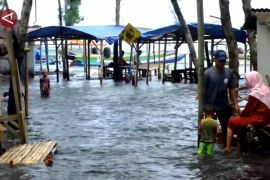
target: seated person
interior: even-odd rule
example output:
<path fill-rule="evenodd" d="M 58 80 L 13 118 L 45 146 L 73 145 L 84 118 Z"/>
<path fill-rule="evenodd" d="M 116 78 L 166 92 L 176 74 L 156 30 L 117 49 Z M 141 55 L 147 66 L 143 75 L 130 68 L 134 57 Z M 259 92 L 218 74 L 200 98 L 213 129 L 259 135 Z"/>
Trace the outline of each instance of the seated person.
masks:
<path fill-rule="evenodd" d="M 139 58 L 142 53 L 142 52 L 143 51 L 139 50 L 136 52 L 138 53 L 133 56 L 134 65 L 136 65 L 138 61 L 138 64 L 141 64 L 140 59 L 138 59 L 138 55 L 139 56 Z"/>
<path fill-rule="evenodd" d="M 226 146 L 225 151 L 230 152 L 231 150 L 231 145 L 233 134 L 238 133 L 241 128 L 245 128 L 248 124 L 255 126 L 262 126 L 268 124 L 270 120 L 270 93 L 269 89 L 263 82 L 261 75 L 256 71 L 252 71 L 245 74 L 246 78 L 246 85 L 250 92 L 248 97 L 248 101 L 245 107 L 241 113 L 238 116 L 232 117 L 229 119 L 227 131 L 227 142 Z M 240 150 L 240 142 L 238 138 L 238 150 Z"/>
<path fill-rule="evenodd" d="M 124 53 L 123 49 L 120 54 L 120 56 L 119 61 L 120 59 L 119 64 L 121 66 L 125 66 L 129 65 L 124 58 L 125 51 Z"/>

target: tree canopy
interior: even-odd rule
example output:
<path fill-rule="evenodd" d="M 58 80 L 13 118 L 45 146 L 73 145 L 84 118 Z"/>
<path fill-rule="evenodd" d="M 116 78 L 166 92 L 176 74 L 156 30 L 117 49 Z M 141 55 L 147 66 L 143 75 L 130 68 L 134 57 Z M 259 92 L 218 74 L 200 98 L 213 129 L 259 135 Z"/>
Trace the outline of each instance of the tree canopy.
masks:
<path fill-rule="evenodd" d="M 84 17 L 80 16 L 79 12 L 79 8 L 81 4 L 81 0 L 66 0 L 64 20 L 65 20 L 65 25 L 67 26 L 71 26 L 77 23 L 78 23 L 84 19 L 82 18 Z"/>

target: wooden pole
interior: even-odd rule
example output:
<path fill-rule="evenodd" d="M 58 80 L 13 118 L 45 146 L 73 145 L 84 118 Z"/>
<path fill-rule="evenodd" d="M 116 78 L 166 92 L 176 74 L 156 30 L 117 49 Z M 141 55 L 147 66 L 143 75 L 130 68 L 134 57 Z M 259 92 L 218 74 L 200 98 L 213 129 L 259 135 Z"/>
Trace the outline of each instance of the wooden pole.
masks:
<path fill-rule="evenodd" d="M 103 40 L 101 40 L 100 45 L 100 73 L 99 71 L 100 77 L 100 83 L 102 86 L 103 74 L 103 70 L 104 66 L 103 68 L 104 61 L 103 52 Z"/>
<path fill-rule="evenodd" d="M 69 72 L 69 68 L 68 53 L 68 46 L 67 39 L 65 39 L 65 58 L 66 62 L 65 60 L 66 64 L 66 76 L 68 82 L 70 79 Z"/>
<path fill-rule="evenodd" d="M 27 118 L 29 114 L 28 110 L 29 98 L 29 90 L 28 85 L 29 79 L 28 64 L 27 56 L 27 52 L 29 52 L 29 50 L 28 50 L 24 52 L 26 53 L 24 55 L 25 63 L 25 115 Z"/>
<path fill-rule="evenodd" d="M 17 61 L 16 61 L 14 53 L 12 38 L 12 35 L 10 31 L 8 31 L 7 36 L 7 46 L 10 65 L 11 73 L 11 78 L 13 89 L 15 103 L 16 111 L 16 117 L 18 121 L 19 129 L 20 133 L 19 131 L 20 139 L 22 144 L 26 143 L 27 141 L 26 133 L 27 133 L 26 129 L 26 125 L 24 116 L 24 112 L 22 112 L 22 101 L 21 97 L 20 78 L 19 74 Z"/>
<path fill-rule="evenodd" d="M 203 0 L 197 0 L 197 9 L 198 27 L 198 70 L 198 94 L 198 125 L 199 125 L 202 118 L 203 118 L 203 114 L 204 96 L 204 30 L 203 5 Z M 199 143 L 199 132 L 198 134 L 198 145 Z"/>
<path fill-rule="evenodd" d="M 49 73 L 50 69 L 49 71 L 49 65 L 48 52 L 48 42 L 47 38 L 44 39 L 45 52 L 46 66 Z"/>
<path fill-rule="evenodd" d="M 87 67 L 86 63 L 87 59 L 87 46 L 86 48 L 87 45 L 86 40 L 83 40 L 83 58 L 84 72 L 87 73 Z"/>
<path fill-rule="evenodd" d="M 147 64 L 146 77 L 147 75 L 146 83 L 148 86 L 149 76 L 149 65 L 150 57 L 151 49 L 151 45 L 149 42 L 148 47 L 148 51 Z"/>
<path fill-rule="evenodd" d="M 62 62 L 63 68 L 63 79 L 66 79 L 66 64 L 64 56 L 64 52 L 63 41 L 63 33 L 62 18 L 62 13 L 61 2 L 62 1 L 58 0 L 59 16 L 60 29 L 61 49 Z"/>
<path fill-rule="evenodd" d="M 162 81 L 163 85 L 165 82 L 165 65 L 166 55 L 167 41 L 167 36 L 165 36 L 164 50 L 163 63 L 163 68 Z"/>
<path fill-rule="evenodd" d="M 134 62 L 132 58 L 133 58 L 133 44 L 131 47 L 129 61 L 129 67 L 128 71 L 129 77 L 130 79 L 133 74 L 132 73 L 132 68 L 134 71 Z"/>
<path fill-rule="evenodd" d="M 59 65 L 58 56 L 58 48 L 57 43 L 57 39 L 55 36 L 55 49 L 56 53 L 55 51 L 56 55 L 55 54 L 56 58 L 56 70 L 57 82 L 59 82 L 59 70 L 58 63 Z"/>
<path fill-rule="evenodd" d="M 160 46 L 160 42 L 159 40 L 158 47 L 158 80 L 161 80 L 161 76 L 160 65 L 161 67 L 160 63 L 161 53 Z"/>
<path fill-rule="evenodd" d="M 136 46 L 136 51 L 137 55 L 136 53 L 137 58 L 136 67 L 136 72 L 135 83 L 135 87 L 137 87 L 138 81 L 139 66 L 139 64 L 140 60 L 139 62 L 140 56 L 138 52 L 139 50 L 139 43 L 137 43 Z"/>
<path fill-rule="evenodd" d="M 179 39 L 177 39 L 175 47 L 175 56 L 174 69 L 175 71 L 177 68 L 177 62 L 178 50 L 179 44 L 178 46 L 179 42 Z"/>
<path fill-rule="evenodd" d="M 245 42 L 245 46 L 244 59 L 244 73 L 248 72 L 247 71 L 247 45 Z"/>
<path fill-rule="evenodd" d="M 91 42 L 92 41 L 88 40 L 88 59 L 87 57 L 88 61 L 88 64 L 87 62 L 88 68 L 87 67 L 88 70 L 87 75 L 87 79 L 90 80 L 90 70 L 91 66 L 90 61 L 91 63 L 90 59 L 91 61 L 91 55 L 90 46 Z"/>
<path fill-rule="evenodd" d="M 40 40 L 40 52 L 39 50 L 40 54 L 40 70 L 41 72 L 43 68 L 42 65 L 42 40 Z"/>

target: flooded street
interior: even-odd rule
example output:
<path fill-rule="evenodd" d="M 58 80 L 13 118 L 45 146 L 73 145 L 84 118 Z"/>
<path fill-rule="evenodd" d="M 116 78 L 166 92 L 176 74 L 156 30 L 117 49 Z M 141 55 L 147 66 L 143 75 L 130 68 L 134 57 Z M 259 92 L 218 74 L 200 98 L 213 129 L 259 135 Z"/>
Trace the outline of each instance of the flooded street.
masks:
<path fill-rule="evenodd" d="M 121 83 L 117 84 L 110 80 L 104 80 L 101 87 L 99 80 L 84 81 L 84 77 L 73 79 L 68 82 L 64 81 L 56 82 L 55 76 L 50 76 L 52 89 L 52 96 L 48 99 L 41 99 L 39 92 L 39 78 L 37 77 L 31 80 L 29 89 L 30 93 L 30 100 L 29 109 L 30 117 L 28 121 L 29 135 L 29 143 L 38 142 L 44 140 L 50 140 L 57 141 L 57 153 L 52 167 L 46 167 L 45 165 L 19 166 L 10 169 L 7 165 L 1 165 L 0 178 L 9 180 L 24 179 L 73 180 L 107 179 L 128 180 L 132 179 L 145 180 L 204 179 L 260 179 L 269 177 L 267 170 L 270 165 L 269 158 L 258 156 L 243 156 L 236 153 L 224 154 L 221 148 L 216 146 L 214 159 L 199 161 L 196 156 L 197 146 L 197 102 L 195 98 L 196 84 L 171 83 L 167 82 L 163 84 L 157 80 L 150 81 L 148 87 L 144 80 L 139 82 L 138 87 L 134 88 L 131 84 Z M 1 92 L 8 90 L 8 84 L 3 83 L 0 88 Z"/>

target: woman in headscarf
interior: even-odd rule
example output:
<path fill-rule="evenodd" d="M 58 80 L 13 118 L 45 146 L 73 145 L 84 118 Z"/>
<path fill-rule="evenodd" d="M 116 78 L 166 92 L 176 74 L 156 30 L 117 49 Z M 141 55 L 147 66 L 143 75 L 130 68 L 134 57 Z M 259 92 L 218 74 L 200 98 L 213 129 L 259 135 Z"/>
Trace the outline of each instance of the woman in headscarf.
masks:
<path fill-rule="evenodd" d="M 231 145 L 233 134 L 238 133 L 241 128 L 247 127 L 247 125 L 260 126 L 266 125 L 266 124 L 270 123 L 270 93 L 269 89 L 264 83 L 262 79 L 262 76 L 256 71 L 250 71 L 252 72 L 248 72 L 245 74 L 246 80 L 246 85 L 249 91 L 248 101 L 243 110 L 238 116 L 232 117 L 229 119 L 227 131 L 227 142 L 226 146 L 225 151 L 230 152 L 231 150 Z"/>

